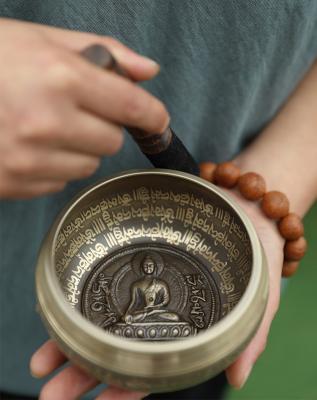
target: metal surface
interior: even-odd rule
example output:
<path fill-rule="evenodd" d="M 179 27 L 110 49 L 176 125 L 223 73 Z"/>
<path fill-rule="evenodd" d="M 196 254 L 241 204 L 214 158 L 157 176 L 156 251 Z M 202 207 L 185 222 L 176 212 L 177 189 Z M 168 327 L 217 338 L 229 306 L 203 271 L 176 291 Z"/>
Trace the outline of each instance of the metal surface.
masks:
<path fill-rule="evenodd" d="M 220 319 L 221 297 L 214 280 L 203 264 L 199 263 L 185 253 L 167 246 L 146 244 L 148 245 L 132 246 L 110 257 L 94 268 L 94 272 L 87 278 L 82 297 L 82 312 L 90 321 L 112 333 L 131 339 L 148 340 L 174 340 L 196 334 L 200 331 L 208 328 Z"/>
<path fill-rule="evenodd" d="M 219 189 L 200 179 L 181 172 L 160 170 L 148 170 L 123 173 L 98 184 L 79 195 L 61 214 L 50 231 L 41 249 L 37 270 L 37 293 L 42 316 L 51 334 L 70 358 L 101 380 L 132 389 L 155 391 L 166 391 L 190 386 L 206 379 L 227 367 L 247 344 L 259 325 L 265 308 L 268 292 L 268 279 L 264 256 L 253 226 L 236 204 Z"/>

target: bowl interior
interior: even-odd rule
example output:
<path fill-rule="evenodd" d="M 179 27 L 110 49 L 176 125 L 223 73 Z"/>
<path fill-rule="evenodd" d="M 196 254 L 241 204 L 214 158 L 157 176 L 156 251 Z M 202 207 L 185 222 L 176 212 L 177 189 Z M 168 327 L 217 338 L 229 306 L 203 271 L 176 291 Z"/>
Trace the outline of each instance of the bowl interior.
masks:
<path fill-rule="evenodd" d="M 241 216 L 221 195 L 219 190 L 199 179 L 178 173 L 162 173 L 155 171 L 127 173 L 98 185 L 81 195 L 73 207 L 69 209 L 57 233 L 55 243 L 55 266 L 58 280 L 70 306 L 78 310 L 91 322 L 110 333 L 129 339 L 165 341 L 181 339 L 195 335 L 209 328 L 229 313 L 242 297 L 250 278 L 253 262 L 251 241 Z"/>

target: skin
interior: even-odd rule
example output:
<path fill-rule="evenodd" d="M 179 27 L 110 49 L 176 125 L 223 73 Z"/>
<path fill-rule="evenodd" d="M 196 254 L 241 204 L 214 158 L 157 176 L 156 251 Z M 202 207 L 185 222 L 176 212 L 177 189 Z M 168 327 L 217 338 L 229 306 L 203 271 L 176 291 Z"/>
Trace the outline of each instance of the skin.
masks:
<path fill-rule="evenodd" d="M 112 39 L 84 33 L 72 32 L 24 23 L 1 20 L 0 25 L 0 57 L 7 62 L 1 66 L 0 134 L 0 198 L 27 198 L 61 190 L 68 181 L 91 175 L 98 166 L 100 157 L 118 152 L 122 143 L 121 125 L 133 125 L 152 132 L 162 132 L 169 123 L 169 117 L 163 105 L 148 93 L 124 79 L 90 65 L 75 54 L 78 50 L 92 43 L 106 44 L 134 80 L 152 79 L 159 70 L 156 64 L 141 57 Z M 277 189 L 285 192 L 289 198 L 292 210 L 303 216 L 317 196 L 317 164 L 315 160 L 317 121 L 317 64 L 315 64 L 279 113 L 256 140 L 234 160 L 244 172 L 253 171 L 261 173 L 265 177 L 269 190 Z M 268 258 L 270 278 L 270 297 L 264 318 L 257 333 L 247 348 L 226 371 L 230 384 L 237 388 L 242 387 L 249 375 L 256 360 L 264 350 L 270 326 L 279 305 L 280 285 L 284 242 L 277 230 L 275 223 L 264 217 L 257 204 L 246 201 L 235 191 L 229 192 L 250 217 L 256 228 Z M 53 377 L 42 389 L 40 399 L 45 400 L 60 398 L 67 400 L 75 399 L 99 383 L 76 366 L 70 365 Z M 31 359 L 30 366 L 33 375 L 40 378 L 48 375 L 67 361 L 65 357 L 54 342 L 49 340 L 38 349 Z M 97 400 L 136 400 L 145 397 L 145 393 L 131 392 L 110 386 L 98 396 Z"/>
<path fill-rule="evenodd" d="M 303 217 L 317 198 L 317 165 L 316 160 L 317 138 L 317 61 L 316 61 L 277 115 L 257 139 L 238 156 L 235 162 L 241 168 L 243 172 L 254 171 L 262 174 L 265 178 L 268 190 L 279 190 L 285 193 L 289 199 L 292 211 Z M 237 388 L 242 387 L 249 375 L 255 362 L 265 348 L 271 323 L 279 306 L 281 273 L 284 241 L 278 232 L 275 223 L 263 216 L 258 206 L 243 199 L 236 193 L 231 192 L 249 215 L 257 230 L 267 256 L 270 276 L 270 292 L 268 306 L 261 326 L 257 334 L 248 347 L 231 367 L 227 371 L 227 376 L 230 383 Z"/>
<path fill-rule="evenodd" d="M 159 67 L 154 61 L 141 57 L 112 38 L 51 28 L 43 26 L 7 20 L 0 20 L 0 58 L 7 61 L 2 64 L 0 81 L 1 85 L 0 118 L 0 198 L 29 198 L 62 190 L 70 180 L 85 178 L 94 173 L 99 165 L 101 157 L 118 152 L 123 143 L 122 125 L 127 125 L 158 133 L 164 131 L 169 122 L 169 116 L 163 104 L 157 99 L 141 88 L 129 81 L 112 73 L 93 66 L 77 54 L 82 49 L 89 45 L 97 43 L 107 46 L 134 82 L 149 79 L 157 74 Z"/>

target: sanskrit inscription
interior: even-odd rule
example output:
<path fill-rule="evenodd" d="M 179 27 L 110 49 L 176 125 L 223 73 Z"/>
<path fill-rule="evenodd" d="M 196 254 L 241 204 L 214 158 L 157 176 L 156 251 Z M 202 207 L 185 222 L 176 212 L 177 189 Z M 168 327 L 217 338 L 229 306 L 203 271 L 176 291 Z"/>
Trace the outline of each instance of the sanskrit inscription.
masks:
<path fill-rule="evenodd" d="M 151 324 L 163 324 L 169 337 L 173 331 L 165 326 L 167 322 L 177 322 L 181 325 L 174 327 L 181 337 L 194 334 L 207 327 L 217 319 L 215 315 L 224 316 L 237 304 L 249 281 L 252 263 L 250 241 L 246 230 L 237 214 L 222 204 L 194 194 L 190 191 L 152 186 L 137 186 L 139 187 L 119 191 L 87 203 L 78 213 L 71 216 L 63 225 L 56 239 L 55 246 L 56 272 L 63 285 L 66 298 L 73 308 L 84 309 L 84 314 L 104 329 L 117 329 L 122 336 L 138 334 L 131 328 L 126 332 L 126 324 L 132 321 L 142 324 L 147 322 L 147 315 L 151 315 Z M 157 290 L 166 298 L 173 299 L 176 282 L 170 287 L 172 277 L 168 271 L 173 271 L 174 276 L 181 281 L 186 294 L 186 319 L 182 318 L 178 308 L 173 307 L 173 301 L 166 304 L 160 303 L 153 310 L 141 309 L 136 304 L 144 300 L 140 293 L 149 277 L 140 278 L 133 274 L 133 253 L 126 259 L 126 251 L 143 246 L 159 249 L 171 248 L 179 254 L 187 254 L 200 266 L 181 272 L 182 264 L 177 263 L 171 267 L 167 261 L 164 274 L 151 283 L 148 287 L 149 292 Z M 121 279 L 130 275 L 130 285 L 121 288 Z M 152 327 L 142 331 L 146 339 L 154 332 Z M 124 301 L 119 300 L 113 289 L 116 284 Z M 110 266 L 108 262 L 113 256 L 118 257 L 115 262 L 116 268 Z M 164 340 L 160 330 L 155 328 L 155 337 Z M 179 321 L 161 321 L 166 317 L 176 318 L 177 314 Z M 208 307 L 214 307 L 214 317 L 208 312 Z M 170 255 L 160 255 L 170 261 Z M 160 315 L 160 321 L 155 320 L 155 314 Z M 212 303 L 217 300 L 219 309 Z M 160 254 L 161 250 L 153 250 L 156 254 Z M 211 285 L 214 296 L 210 297 Z M 96 268 L 100 272 L 95 276 Z"/>

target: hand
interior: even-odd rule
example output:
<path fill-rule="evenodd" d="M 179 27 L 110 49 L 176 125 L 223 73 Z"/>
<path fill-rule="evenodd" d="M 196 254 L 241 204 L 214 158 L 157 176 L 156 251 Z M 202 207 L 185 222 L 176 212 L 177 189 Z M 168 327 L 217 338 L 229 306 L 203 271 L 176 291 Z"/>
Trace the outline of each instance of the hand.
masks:
<path fill-rule="evenodd" d="M 102 156 L 115 154 L 123 144 L 122 126 L 127 125 L 136 127 L 152 132 L 163 132 L 169 121 L 168 113 L 162 103 L 144 90 L 126 79 L 92 65 L 81 57 L 78 52 L 89 45 L 98 43 L 107 46 L 131 78 L 136 81 L 149 79 L 155 76 L 160 68 L 156 63 L 137 54 L 112 38 L 99 36 L 92 34 L 70 31 L 10 20 L 0 19 L 0 59 L 5 60 L 0 67 L 0 198 L 28 198 L 62 190 L 68 181 L 88 177 L 98 168 Z"/>
<path fill-rule="evenodd" d="M 40 400 L 54 400 L 58 399 L 69 400 L 73 400 L 77 399 L 82 395 L 95 387 L 99 382 L 76 366 L 72 365 L 62 370 L 47 383 L 43 387 L 40 394 Z M 59 349 L 54 341 L 49 340 L 41 347 L 34 354 L 31 360 L 30 366 L 33 376 L 41 378 L 49 374 L 62 365 L 67 361 L 66 357 Z M 148 395 L 146 393 L 134 392 L 109 386 L 98 396 L 96 400 L 139 400 Z"/>
<path fill-rule="evenodd" d="M 275 223 L 264 216 L 258 204 L 253 203 L 247 200 L 243 199 L 241 195 L 231 190 L 226 192 L 242 207 L 253 223 L 264 248 L 267 258 L 269 273 L 269 297 L 267 307 L 261 324 L 255 336 L 247 347 L 233 364 L 226 371 L 227 378 L 230 384 L 238 389 L 242 387 L 248 378 L 255 363 L 258 358 L 265 349 L 270 327 L 273 319 L 278 309 L 280 296 L 281 275 L 283 262 L 283 251 L 284 241 L 278 231 Z"/>
<path fill-rule="evenodd" d="M 263 215 L 258 205 L 242 198 L 239 194 L 232 191 L 227 191 L 230 196 L 243 208 L 250 218 L 254 225 L 260 238 L 266 254 L 269 268 L 270 290 L 267 308 L 263 320 L 257 333 L 251 342 L 235 362 L 228 368 L 226 372 L 229 383 L 237 388 L 242 387 L 248 377 L 255 362 L 265 348 L 267 338 L 271 323 L 278 308 L 279 303 L 281 274 L 283 257 L 283 240 L 277 230 L 275 223 L 271 221 Z M 97 384 L 97 381 L 81 371 L 78 367 L 70 366 L 61 372 L 51 380 L 43 387 L 40 399 L 47 400 L 59 398 L 56 391 L 60 391 L 64 395 L 63 400 L 71 400 L 89 390 Z M 31 370 L 34 375 L 40 377 L 46 376 L 64 363 L 66 359 L 54 342 L 48 340 L 33 356 L 31 362 Z M 98 400 L 106 400 L 110 399 L 123 400 L 138 400 L 147 395 L 143 393 L 132 392 L 112 387 L 108 387 L 98 398 Z"/>

